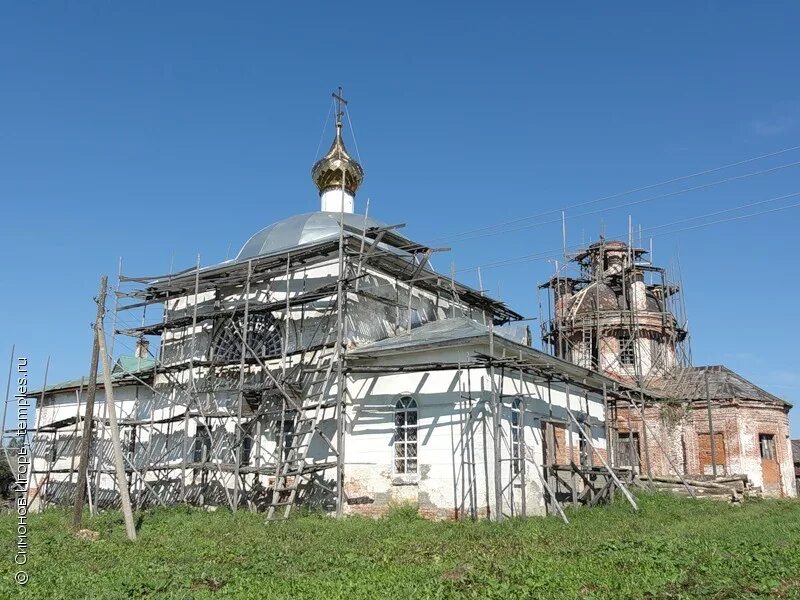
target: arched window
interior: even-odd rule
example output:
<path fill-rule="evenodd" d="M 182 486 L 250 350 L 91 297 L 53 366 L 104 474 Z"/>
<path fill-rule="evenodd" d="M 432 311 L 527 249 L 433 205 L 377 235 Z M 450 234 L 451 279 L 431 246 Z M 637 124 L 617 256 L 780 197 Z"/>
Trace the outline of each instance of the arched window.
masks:
<path fill-rule="evenodd" d="M 418 444 L 417 440 L 418 428 L 418 418 L 417 405 L 413 397 L 405 396 L 396 401 L 395 410 L 394 459 L 395 472 L 400 474 L 417 473 L 418 465 L 417 456 Z"/>
<path fill-rule="evenodd" d="M 519 398 L 515 398 L 512 403 L 511 408 L 511 441 L 512 467 L 514 474 L 520 473 L 523 459 L 523 453 L 522 451 L 524 434 L 522 420 L 522 400 Z"/>
<path fill-rule="evenodd" d="M 282 344 L 282 338 L 280 329 L 274 317 L 268 313 L 250 314 L 247 321 L 247 345 L 260 357 L 274 356 L 281 354 Z M 213 357 L 216 362 L 223 364 L 237 361 L 241 359 L 242 343 L 241 335 L 244 335 L 244 318 L 240 317 L 233 320 L 227 318 L 215 334 L 213 342 Z"/>

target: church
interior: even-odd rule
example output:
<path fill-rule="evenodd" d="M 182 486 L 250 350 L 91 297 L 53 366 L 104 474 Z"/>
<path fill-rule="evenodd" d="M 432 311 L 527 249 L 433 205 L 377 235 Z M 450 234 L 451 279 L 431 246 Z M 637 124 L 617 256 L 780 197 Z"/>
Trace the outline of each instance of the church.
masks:
<path fill-rule="evenodd" d="M 599 504 L 617 494 L 637 508 L 628 488 L 639 468 L 614 463 L 619 403 L 642 412 L 658 397 L 571 354 L 536 350 L 522 316 L 502 302 L 435 270 L 429 262 L 436 249 L 402 236 L 403 225 L 388 225 L 355 210 L 364 171 L 343 142 L 342 101 L 339 97 L 335 136 L 327 153 L 313 165 L 311 175 L 320 197 L 320 211 L 290 217 L 253 233 L 233 260 L 153 277 L 120 277 L 113 322 L 142 321 L 141 326 L 114 328 L 113 334 L 135 340 L 135 355 L 118 357 L 110 373 L 119 420 L 127 486 L 136 508 L 183 503 L 264 512 L 269 520 L 284 518 L 299 506 L 337 515 L 379 515 L 409 503 L 427 517 L 452 519 L 557 514 L 566 520 L 562 507 Z M 90 377 L 47 386 L 39 392 L 30 498 L 36 507 L 70 503 L 76 492 L 78 458 L 89 393 L 96 395 L 86 490 L 90 509 L 113 507 L 119 502 L 103 380 Z"/>

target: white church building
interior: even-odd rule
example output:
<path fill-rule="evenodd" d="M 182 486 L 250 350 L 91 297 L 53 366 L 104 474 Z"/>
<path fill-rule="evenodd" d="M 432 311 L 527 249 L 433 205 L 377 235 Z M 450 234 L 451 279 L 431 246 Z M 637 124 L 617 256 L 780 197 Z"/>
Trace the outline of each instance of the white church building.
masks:
<path fill-rule="evenodd" d="M 263 511 L 271 518 L 285 517 L 296 506 L 307 506 L 335 514 L 383 514 L 398 504 L 410 503 L 431 518 L 477 518 L 560 513 L 562 503 L 595 504 L 626 490 L 620 479 L 627 474 L 607 467 L 613 436 L 607 425 L 615 398 L 630 397 L 632 388 L 598 373 L 534 349 L 522 316 L 499 301 L 434 270 L 429 261 L 436 250 L 401 236 L 402 226 L 390 226 L 356 212 L 356 193 L 365 173 L 344 147 L 340 112 L 333 144 L 311 170 L 321 201 L 320 211 L 294 216 L 261 229 L 245 242 L 235 260 L 149 278 L 121 277 L 117 310 L 129 323 L 144 312 L 161 320 L 114 332 L 134 339 L 137 355 L 117 357 L 112 376 L 128 484 L 135 507 L 183 503 Z M 85 378 L 40 389 L 31 497 L 40 507 L 70 503 L 76 489 L 78 456 L 89 385 Z M 91 508 L 114 506 L 118 498 L 104 389 L 98 380 L 87 488 Z"/>

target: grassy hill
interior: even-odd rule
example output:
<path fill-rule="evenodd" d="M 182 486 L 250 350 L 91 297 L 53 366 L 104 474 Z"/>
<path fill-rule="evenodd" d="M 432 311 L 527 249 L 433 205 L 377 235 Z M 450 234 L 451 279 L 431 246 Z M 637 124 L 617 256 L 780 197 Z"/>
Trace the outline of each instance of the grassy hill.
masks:
<path fill-rule="evenodd" d="M 641 512 L 633 514 L 625 503 L 574 513 L 568 526 L 553 518 L 513 520 L 498 524 L 484 522 L 440 523 L 423 521 L 404 509 L 383 520 L 350 518 L 340 522 L 321 516 L 300 516 L 287 522 L 265 524 L 263 515 L 241 512 L 207 512 L 184 508 L 152 510 L 140 515 L 140 540 L 134 545 L 125 540 L 121 516 L 111 513 L 90 519 L 87 526 L 100 533 L 97 541 L 78 540 L 67 532 L 68 513 L 53 510 L 30 518 L 30 560 L 26 567 L 31 579 L 23 588 L 14 582 L 15 515 L 0 516 L 0 598 L 286 598 L 363 599 L 390 598 L 538 598 L 612 597 L 715 598 L 772 597 L 800 598 L 800 501 L 752 501 L 740 507 L 709 501 L 695 501 L 650 493 L 640 496 Z"/>

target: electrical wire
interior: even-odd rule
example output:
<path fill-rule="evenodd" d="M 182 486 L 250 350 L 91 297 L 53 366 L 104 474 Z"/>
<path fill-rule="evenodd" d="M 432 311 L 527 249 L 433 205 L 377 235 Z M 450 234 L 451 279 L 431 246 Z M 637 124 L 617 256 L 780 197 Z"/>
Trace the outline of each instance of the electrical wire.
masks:
<path fill-rule="evenodd" d="M 456 236 L 478 232 L 505 226 L 511 224 L 580 207 L 595 203 L 613 199 L 677 182 L 686 180 L 724 170 L 745 164 L 791 152 L 800 149 L 800 145 L 782 149 L 777 151 L 748 158 L 716 167 L 640 187 L 606 196 L 553 209 L 532 215 L 512 219 L 508 221 L 447 235 L 446 240 Z"/>
<path fill-rule="evenodd" d="M 563 248 L 551 250 L 478 265 L 458 270 L 458 272 L 468 272 L 480 269 L 487 269 L 513 265 L 534 260 L 541 260 L 563 253 Z M 800 192 L 799 192 L 741 205 L 736 207 L 683 219 L 669 223 L 645 228 L 641 231 L 647 232 L 691 221 L 705 218 L 750 207 L 793 197 L 800 196 Z M 798 207 L 800 203 L 789 205 L 728 218 L 694 225 L 669 231 L 652 234 L 647 237 L 658 237 L 709 226 L 781 211 Z M 582 249 L 582 245 L 568 248 L 568 250 L 575 251 Z"/>
<path fill-rule="evenodd" d="M 571 218 L 576 218 L 608 212 L 645 203 L 672 197 L 679 195 L 712 187 L 730 182 L 766 174 L 792 167 L 800 166 L 800 160 L 790 163 L 762 170 L 731 177 L 679 190 L 619 204 L 609 207 L 605 207 L 572 215 Z M 494 231 L 467 237 L 453 238 L 444 241 L 460 242 L 487 236 L 517 232 L 548 224 L 560 223 L 562 219 L 553 219 L 546 221 L 540 221 L 536 223 L 524 225 L 514 228 L 505 228 L 499 231 Z"/>

